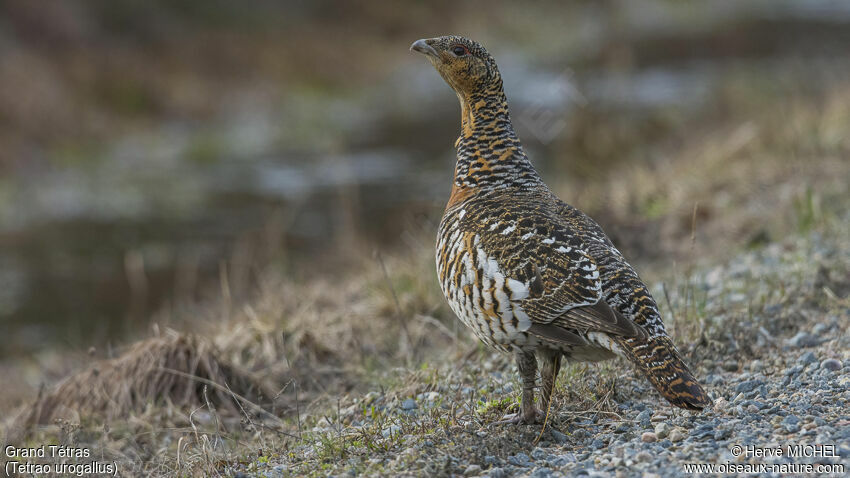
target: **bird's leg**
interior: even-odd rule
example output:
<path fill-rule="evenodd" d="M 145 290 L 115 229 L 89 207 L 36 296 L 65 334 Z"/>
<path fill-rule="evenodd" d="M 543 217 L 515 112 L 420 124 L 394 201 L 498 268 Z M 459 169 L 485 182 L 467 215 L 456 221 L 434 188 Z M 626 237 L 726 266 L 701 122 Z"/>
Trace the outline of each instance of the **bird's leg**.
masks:
<path fill-rule="evenodd" d="M 542 388 L 541 407 L 545 413 L 549 413 L 549 409 L 552 395 L 561 365 L 561 353 L 557 351 L 547 350 L 542 350 L 540 354 L 542 361 L 542 368 L 541 372 Z"/>
<path fill-rule="evenodd" d="M 534 406 L 534 389 L 536 384 L 537 368 L 537 361 L 533 352 L 518 352 L 516 356 L 517 365 L 520 373 L 523 387 L 521 401 L 520 412 L 516 414 L 511 414 L 506 416 L 495 424 L 504 424 L 508 423 L 519 424 L 531 424 L 543 419 L 543 413 Z"/>

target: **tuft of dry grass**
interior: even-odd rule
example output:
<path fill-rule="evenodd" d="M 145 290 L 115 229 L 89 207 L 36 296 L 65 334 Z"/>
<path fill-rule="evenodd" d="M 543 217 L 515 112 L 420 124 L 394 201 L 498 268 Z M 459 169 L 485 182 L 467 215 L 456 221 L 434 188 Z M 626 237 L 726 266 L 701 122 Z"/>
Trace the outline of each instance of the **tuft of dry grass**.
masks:
<path fill-rule="evenodd" d="M 127 417 L 133 412 L 154 404 L 170 403 L 179 407 L 201 406 L 210 400 L 222 408 L 238 415 L 239 401 L 247 401 L 246 396 L 254 397 L 266 389 L 263 383 L 251 374 L 223 358 L 210 341 L 199 336 L 167 330 L 161 335 L 138 342 L 117 358 L 100 361 L 86 369 L 67 378 L 48 391 L 40 393 L 35 402 L 23 408 L 9 429 L 9 439 L 25 436 L 32 427 L 48 424 L 69 413 L 79 416 L 96 416 L 108 422 Z M 211 391 L 207 394 L 204 390 L 208 385 Z"/>

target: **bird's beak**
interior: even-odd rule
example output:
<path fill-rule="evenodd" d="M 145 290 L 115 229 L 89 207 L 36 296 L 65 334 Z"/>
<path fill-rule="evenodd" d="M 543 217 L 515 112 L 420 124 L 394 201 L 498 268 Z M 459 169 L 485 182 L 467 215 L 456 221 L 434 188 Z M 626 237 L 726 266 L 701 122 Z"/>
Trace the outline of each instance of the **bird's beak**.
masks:
<path fill-rule="evenodd" d="M 416 51 L 418 52 L 434 58 L 435 59 L 439 59 L 440 57 L 437 51 L 430 45 L 426 39 L 419 39 L 412 44 L 410 48 L 411 51 Z"/>

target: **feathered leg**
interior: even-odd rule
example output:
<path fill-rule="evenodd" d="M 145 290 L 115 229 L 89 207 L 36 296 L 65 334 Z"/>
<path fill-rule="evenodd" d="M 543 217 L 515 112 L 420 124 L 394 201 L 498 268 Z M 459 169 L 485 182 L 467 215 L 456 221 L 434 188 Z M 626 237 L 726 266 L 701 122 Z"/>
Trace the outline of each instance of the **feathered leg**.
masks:
<path fill-rule="evenodd" d="M 509 414 L 495 424 L 504 424 L 508 423 L 519 424 L 531 424 L 543 419 L 543 413 L 534 404 L 534 389 L 536 385 L 537 369 L 537 361 L 533 352 L 519 352 L 516 356 L 517 365 L 520 373 L 523 387 L 521 401 L 520 412 L 516 414 Z"/>
<path fill-rule="evenodd" d="M 541 406 L 544 413 L 548 413 L 549 408 L 552 395 L 561 365 L 561 353 L 557 351 L 541 349 L 540 354 L 542 361 L 542 368 L 541 372 L 542 388 Z"/>

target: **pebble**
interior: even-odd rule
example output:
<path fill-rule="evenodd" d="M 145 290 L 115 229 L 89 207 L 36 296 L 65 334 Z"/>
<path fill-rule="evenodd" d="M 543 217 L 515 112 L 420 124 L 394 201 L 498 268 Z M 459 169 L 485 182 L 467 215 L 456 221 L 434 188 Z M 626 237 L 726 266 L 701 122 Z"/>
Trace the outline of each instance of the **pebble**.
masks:
<path fill-rule="evenodd" d="M 639 462 L 650 462 L 652 459 L 653 455 L 646 451 L 641 451 L 635 455 L 635 459 Z"/>
<path fill-rule="evenodd" d="M 562 455 L 557 456 L 549 460 L 548 463 L 551 467 L 559 468 L 562 467 L 568 463 L 575 463 L 577 460 L 576 454 L 569 452 Z"/>
<path fill-rule="evenodd" d="M 681 441 L 685 438 L 686 434 L 687 433 L 683 430 L 677 427 L 670 431 L 669 436 L 669 440 L 675 443 Z"/>
<path fill-rule="evenodd" d="M 662 422 L 657 424 L 654 429 L 656 437 L 659 439 L 663 439 L 668 437 L 670 432 L 670 426 L 666 423 Z"/>
<path fill-rule="evenodd" d="M 652 443 L 657 441 L 657 437 L 655 433 L 651 432 L 645 432 L 641 434 L 641 441 L 645 443 Z"/>
<path fill-rule="evenodd" d="M 518 454 L 508 457 L 508 463 L 518 466 L 525 466 L 530 462 L 530 457 L 524 453 L 516 453 Z"/>
<path fill-rule="evenodd" d="M 735 391 L 739 393 L 747 393 L 752 391 L 762 385 L 764 383 L 760 380 L 755 379 L 753 380 L 748 380 L 740 383 L 736 386 Z M 733 402 L 733 403 L 738 400 L 737 396 Z"/>
<path fill-rule="evenodd" d="M 805 352 L 798 360 L 798 364 L 799 363 L 803 365 L 806 365 L 817 362 L 817 359 L 814 353 L 810 351 L 807 351 L 809 352 Z"/>
<path fill-rule="evenodd" d="M 490 470 L 488 476 L 491 478 L 505 478 L 507 475 L 505 471 L 501 468 L 499 467 L 495 467 Z"/>
<path fill-rule="evenodd" d="M 797 416 L 793 415 L 788 415 L 782 420 L 782 424 L 786 430 L 790 433 L 795 433 L 800 430 L 800 420 Z"/>
<path fill-rule="evenodd" d="M 417 405 L 414 399 L 410 398 L 407 399 L 406 399 L 402 402 L 401 406 L 403 410 L 413 410 L 417 408 Z"/>
<path fill-rule="evenodd" d="M 557 430 L 551 430 L 551 435 L 553 439 L 556 443 L 562 444 L 567 442 L 568 438 L 565 434 Z"/>
<path fill-rule="evenodd" d="M 471 464 L 466 467 L 464 474 L 465 476 L 469 476 L 478 475 L 481 471 L 481 466 L 480 466 L 476 464 Z"/>
<path fill-rule="evenodd" d="M 793 337 L 786 342 L 793 347 L 797 348 L 804 347 L 812 347 L 817 345 L 821 342 L 818 338 L 806 332 L 801 331 Z"/>
<path fill-rule="evenodd" d="M 531 459 L 532 458 L 535 460 L 545 460 L 549 455 L 546 451 L 539 447 L 535 447 L 533 451 L 532 449 L 531 455 Z"/>
<path fill-rule="evenodd" d="M 417 395 L 417 399 L 432 403 L 437 401 L 440 397 L 439 393 L 435 391 L 431 391 Z"/>
<path fill-rule="evenodd" d="M 831 358 L 825 360 L 820 363 L 820 368 L 831 371 L 836 371 L 841 370 L 842 366 L 841 362 L 836 359 Z"/>

